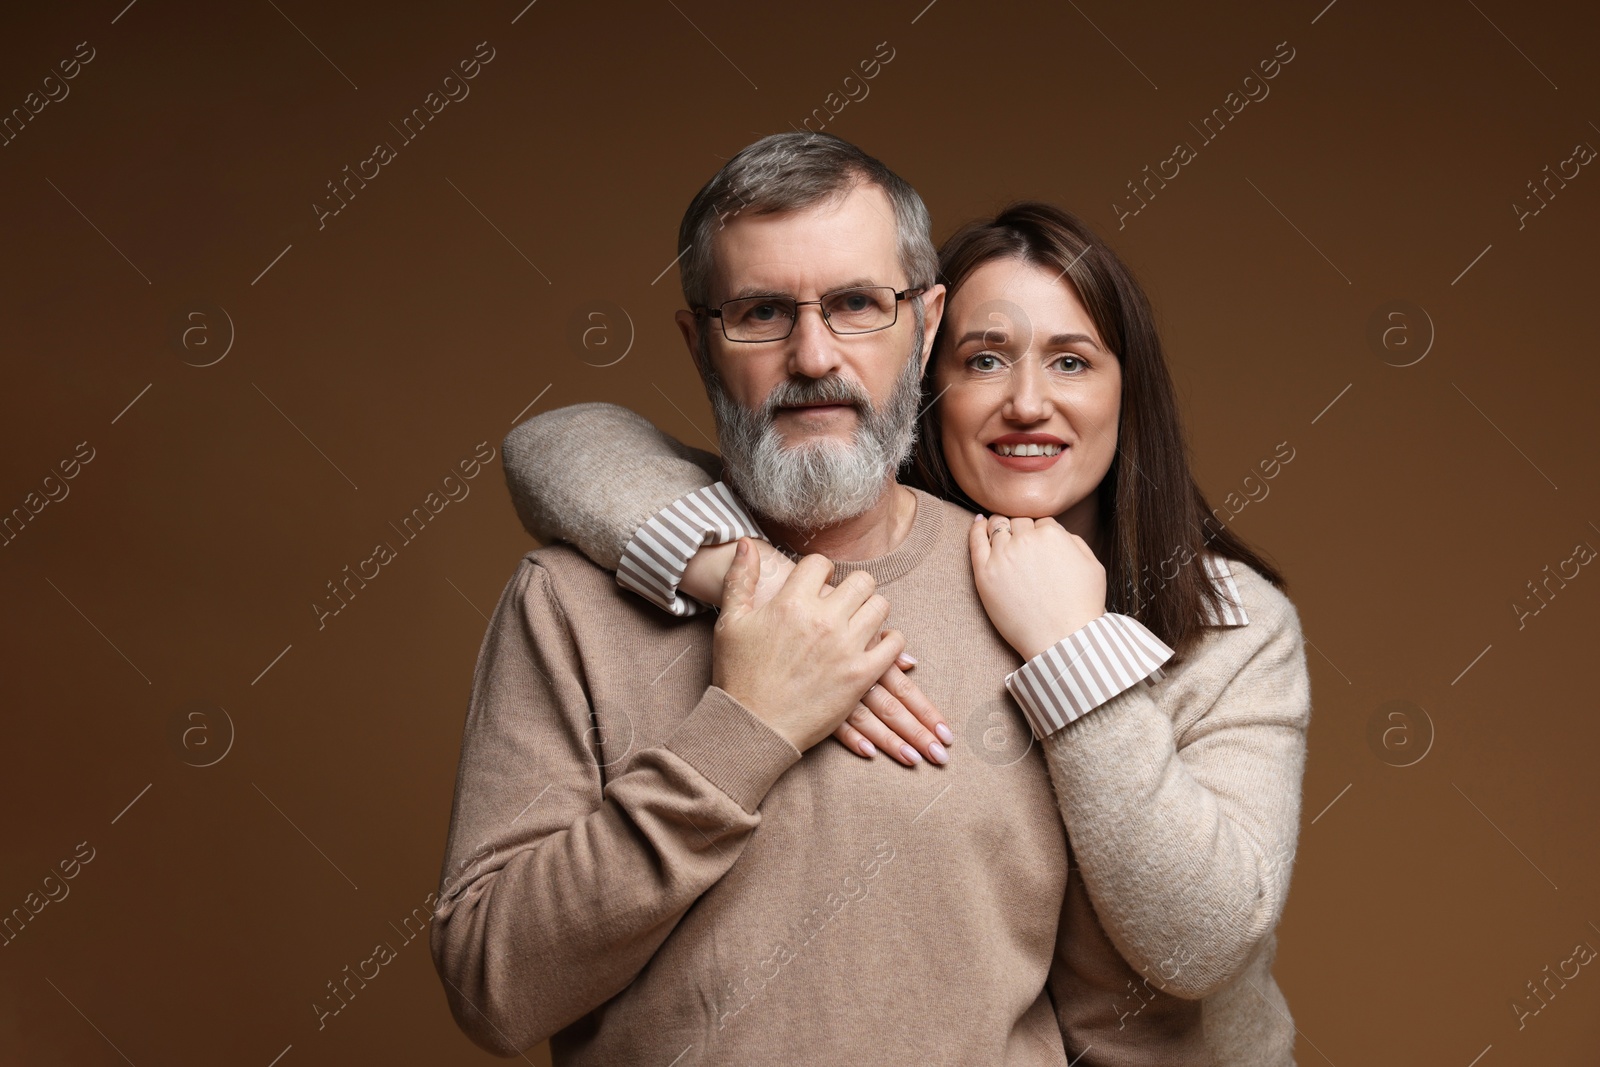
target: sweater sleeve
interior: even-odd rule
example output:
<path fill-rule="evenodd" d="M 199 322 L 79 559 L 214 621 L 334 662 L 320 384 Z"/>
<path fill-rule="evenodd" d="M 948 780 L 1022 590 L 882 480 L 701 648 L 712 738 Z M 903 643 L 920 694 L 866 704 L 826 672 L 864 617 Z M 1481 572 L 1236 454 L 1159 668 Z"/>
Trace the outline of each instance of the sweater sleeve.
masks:
<path fill-rule="evenodd" d="M 1213 702 L 1180 736 L 1148 685 L 1135 685 L 1044 738 L 1045 754 L 1066 825 L 1096 911 L 1118 949 L 1135 968 L 1174 995 L 1201 999 L 1236 977 L 1276 926 L 1284 906 L 1297 840 L 1310 705 L 1309 686 L 1301 624 L 1293 604 L 1272 589 L 1274 604 L 1253 606 L 1248 627 L 1213 632 L 1188 669 Z"/>
<path fill-rule="evenodd" d="M 630 409 L 609 403 L 593 402 L 571 405 L 538 414 L 515 427 L 503 441 L 504 471 L 517 514 L 528 532 L 541 541 L 567 540 L 598 566 L 615 572 L 629 539 L 651 517 L 678 498 L 716 482 L 723 466 L 718 455 L 682 444 Z"/>
<path fill-rule="evenodd" d="M 726 692 L 712 685 L 671 736 L 615 767 L 602 758 L 603 737 L 591 716 L 582 666 L 545 568 L 526 556 L 501 597 L 480 649 L 468 706 L 440 890 L 434 903 L 429 945 L 453 1016 L 472 1041 L 495 1054 L 513 1056 L 583 1017 L 628 986 L 689 908 L 734 864 L 760 820 L 758 805 L 777 779 L 801 754 Z"/>
<path fill-rule="evenodd" d="M 542 541 L 561 540 L 571 543 L 597 565 L 616 572 L 619 584 L 673 615 L 698 614 L 703 605 L 677 591 L 690 561 L 702 545 L 732 541 L 742 537 L 767 538 L 727 484 L 714 480 L 721 469 L 720 457 L 682 444 L 627 408 L 605 403 L 585 403 L 541 413 L 516 427 L 504 441 L 505 473 L 517 512 L 528 532 Z"/>

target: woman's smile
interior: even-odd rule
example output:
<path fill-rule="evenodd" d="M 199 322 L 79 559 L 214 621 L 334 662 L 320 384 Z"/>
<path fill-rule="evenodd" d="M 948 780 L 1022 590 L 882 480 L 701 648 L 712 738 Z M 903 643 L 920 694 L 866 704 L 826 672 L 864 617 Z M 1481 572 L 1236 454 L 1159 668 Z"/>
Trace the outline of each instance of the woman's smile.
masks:
<path fill-rule="evenodd" d="M 997 462 L 1010 470 L 1022 472 L 1042 471 L 1051 468 L 1065 455 L 1068 447 L 1060 438 L 1050 434 L 1030 433 L 1008 433 L 990 442 L 986 446 Z"/>

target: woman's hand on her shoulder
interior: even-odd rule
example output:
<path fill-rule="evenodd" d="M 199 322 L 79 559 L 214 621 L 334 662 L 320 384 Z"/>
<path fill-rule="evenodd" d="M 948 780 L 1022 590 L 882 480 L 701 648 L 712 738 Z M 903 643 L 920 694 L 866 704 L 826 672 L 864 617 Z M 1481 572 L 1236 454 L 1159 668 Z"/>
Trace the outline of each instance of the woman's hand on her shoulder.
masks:
<path fill-rule="evenodd" d="M 976 588 L 989 617 L 999 633 L 1025 659 L 1031 659 L 1101 615 L 1106 611 L 1106 577 L 1104 568 L 1086 542 L 1051 518 L 1012 518 L 975 515 L 969 533 L 969 545 Z"/>

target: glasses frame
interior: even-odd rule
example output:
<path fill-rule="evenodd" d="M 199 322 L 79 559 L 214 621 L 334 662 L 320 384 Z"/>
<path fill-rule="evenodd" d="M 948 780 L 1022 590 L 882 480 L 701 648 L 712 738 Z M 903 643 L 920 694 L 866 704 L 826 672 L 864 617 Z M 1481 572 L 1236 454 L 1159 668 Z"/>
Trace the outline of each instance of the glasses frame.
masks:
<path fill-rule="evenodd" d="M 912 287 L 897 291 L 887 286 L 851 286 L 825 293 L 816 300 L 798 301 L 781 294 L 735 298 L 713 307 L 700 307 L 693 309 L 695 314 L 718 319 L 725 339 L 731 343 L 759 344 L 784 340 L 791 336 L 799 318 L 799 308 L 808 305 L 817 305 L 828 329 L 836 336 L 845 337 L 862 336 L 892 328 L 898 323 L 898 310 L 900 302 L 924 294 L 928 287 Z M 824 300 L 842 293 L 889 288 L 894 297 L 894 317 L 889 323 L 869 330 L 842 332 L 833 326 L 827 312 L 822 305 Z M 759 299 L 781 299 L 793 303 L 795 310 L 788 332 L 779 337 L 756 339 L 731 338 L 722 310 L 730 304 Z"/>

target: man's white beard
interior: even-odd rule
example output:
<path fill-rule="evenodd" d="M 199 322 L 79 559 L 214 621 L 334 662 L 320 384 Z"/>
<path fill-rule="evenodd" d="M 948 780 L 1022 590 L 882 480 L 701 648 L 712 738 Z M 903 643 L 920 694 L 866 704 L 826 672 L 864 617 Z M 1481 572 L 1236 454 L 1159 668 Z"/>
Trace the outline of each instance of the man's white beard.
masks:
<path fill-rule="evenodd" d="M 917 330 L 913 349 L 892 395 L 881 408 L 875 408 L 861 386 L 834 375 L 822 379 L 790 378 L 780 383 L 757 411 L 743 408 L 728 394 L 721 379 L 705 361 L 708 392 L 715 414 L 722 457 L 735 490 L 756 512 L 795 530 L 815 530 L 861 514 L 876 503 L 913 449 L 920 398 L 921 330 Z M 849 403 L 855 407 L 859 421 L 849 443 L 824 438 L 787 448 L 773 422 L 775 408 L 809 402 Z"/>

